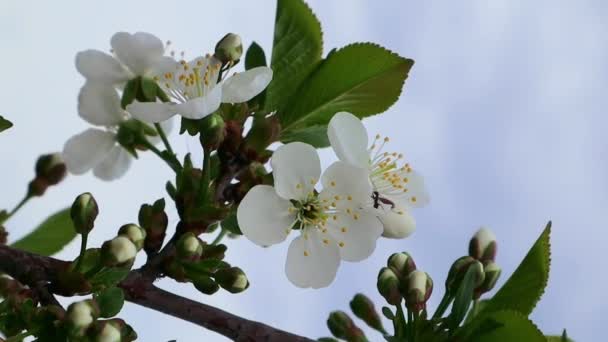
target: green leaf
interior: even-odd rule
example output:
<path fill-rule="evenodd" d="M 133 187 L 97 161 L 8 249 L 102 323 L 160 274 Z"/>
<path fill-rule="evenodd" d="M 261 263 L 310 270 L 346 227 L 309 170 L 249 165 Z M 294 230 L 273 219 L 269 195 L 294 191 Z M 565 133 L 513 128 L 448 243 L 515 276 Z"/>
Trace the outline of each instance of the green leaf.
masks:
<path fill-rule="evenodd" d="M 95 300 L 96 300 L 100 310 L 100 316 L 104 318 L 109 318 L 114 316 L 118 314 L 124 305 L 124 301 L 125 297 L 122 289 L 115 287 L 110 288 L 106 289 L 95 295 Z"/>
<path fill-rule="evenodd" d="M 469 267 L 456 293 L 449 318 L 448 323 L 450 328 L 453 329 L 457 327 L 464 318 L 471 304 L 475 287 L 475 284 L 477 280 L 476 267 Z"/>
<path fill-rule="evenodd" d="M 221 268 L 227 268 L 231 266 L 227 263 L 218 259 L 204 259 L 199 261 L 186 261 L 182 262 L 182 264 L 187 273 L 193 275 L 197 274 L 201 274 L 206 275 L 210 273 L 214 273 L 216 271 Z"/>
<path fill-rule="evenodd" d="M 298 95 L 285 111 L 279 113 L 284 130 L 288 131 L 292 129 L 317 125 L 326 125 L 334 114 L 341 111 L 350 112 L 360 118 L 383 112 L 396 102 L 401 93 L 403 85 L 414 62 L 413 60 L 404 58 L 380 46 L 370 43 L 357 43 L 345 47 L 331 54 L 298 90 Z"/>
<path fill-rule="evenodd" d="M 273 71 L 273 79 L 266 91 L 265 109 L 269 112 L 275 110 L 280 110 L 285 107 L 298 88 L 314 69 L 321 60 L 322 52 L 322 36 L 321 25 L 307 4 L 301 0 L 278 0 L 274 34 L 274 38 L 271 62 L 271 67 Z"/>
<path fill-rule="evenodd" d="M 125 267 L 113 267 L 109 268 L 105 268 L 100 271 L 93 276 L 90 281 L 94 288 L 98 289 L 101 288 L 106 288 L 113 287 L 125 278 L 129 274 L 130 269 Z"/>
<path fill-rule="evenodd" d="M 245 58 L 245 69 L 248 70 L 253 68 L 267 65 L 264 51 L 260 45 L 253 41 L 247 50 Z"/>
<path fill-rule="evenodd" d="M 58 252 L 65 246 L 75 238 L 76 232 L 70 217 L 70 208 L 66 208 L 52 215 L 26 236 L 15 242 L 11 246 L 15 248 L 42 255 L 49 256 Z"/>
<path fill-rule="evenodd" d="M 323 125 L 314 125 L 316 126 L 305 127 L 300 129 L 296 129 L 283 133 L 281 139 L 282 143 L 286 143 L 298 141 L 306 143 L 311 145 L 316 148 L 321 148 L 328 147 L 330 144 L 327 134 L 327 126 Z"/>
<path fill-rule="evenodd" d="M 123 92 L 121 100 L 121 107 L 124 109 L 135 100 L 138 90 L 140 86 L 140 78 L 135 78 L 133 79 L 128 81 L 123 89 Z"/>
<path fill-rule="evenodd" d="M 0 117 L 0 132 L 1 132 L 10 128 L 13 126 L 12 122 L 8 121 L 8 120 L 1 116 Z"/>
<path fill-rule="evenodd" d="M 385 317 L 389 320 L 393 320 L 395 317 L 394 313 L 392 311 L 389 307 L 385 306 L 383 306 L 381 310 L 384 317 Z"/>
<path fill-rule="evenodd" d="M 492 321 L 494 325 L 494 329 L 477 329 L 463 341 L 487 342 L 494 341 L 522 341 L 531 342 L 540 341 L 545 342 L 546 340 L 541 331 L 526 317 L 517 311 L 507 310 L 500 310 L 485 316 L 482 322 L 478 322 L 478 327 L 482 327 L 484 322 Z"/>
<path fill-rule="evenodd" d="M 562 335 L 556 336 L 558 335 L 550 336 L 545 336 L 548 342 L 574 342 L 574 340 L 570 339 L 567 334 L 566 329 L 564 329 Z"/>
<path fill-rule="evenodd" d="M 509 279 L 487 304 L 481 313 L 487 313 L 502 310 L 512 310 L 517 311 L 526 316 L 530 314 L 536 305 L 542 295 L 547 284 L 550 267 L 550 240 L 551 222 L 549 222 L 540 236 L 521 263 Z"/>

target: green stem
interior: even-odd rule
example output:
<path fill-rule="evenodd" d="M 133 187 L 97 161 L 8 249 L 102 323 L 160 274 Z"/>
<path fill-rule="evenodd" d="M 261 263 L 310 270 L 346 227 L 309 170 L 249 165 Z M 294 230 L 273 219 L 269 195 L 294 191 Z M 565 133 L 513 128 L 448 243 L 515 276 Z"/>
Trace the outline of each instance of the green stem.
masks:
<path fill-rule="evenodd" d="M 200 202 L 205 201 L 207 199 L 210 182 L 210 152 L 209 148 L 203 147 L 203 161 L 202 174 L 199 187 L 199 198 Z"/>
<path fill-rule="evenodd" d="M 447 290 L 440 302 L 440 303 L 432 317 L 432 319 L 436 319 L 441 317 L 450 304 L 452 300 L 452 296 L 448 294 Z"/>
<path fill-rule="evenodd" d="M 407 341 L 413 341 L 414 337 L 413 338 L 414 328 L 414 320 L 413 313 L 412 311 L 408 309 L 408 332 Z"/>
<path fill-rule="evenodd" d="M 167 151 L 173 155 L 174 155 L 174 152 L 171 146 L 163 129 L 159 123 L 154 123 L 155 127 Z"/>
<path fill-rule="evenodd" d="M 418 311 L 414 311 L 413 314 L 413 319 L 412 324 L 410 328 L 411 340 L 411 342 L 415 342 L 417 326 L 419 318 L 419 313 Z"/>
<path fill-rule="evenodd" d="M 83 263 L 84 257 L 86 251 L 86 247 L 88 238 L 88 233 L 82 234 L 80 251 L 77 263 L 75 266 L 75 270 L 76 272 L 80 272 Z"/>
<path fill-rule="evenodd" d="M 1 224 L 7 221 L 25 205 L 33 196 L 29 194 L 26 194 L 22 200 L 8 213 L 4 219 L 0 219 L 0 224 Z"/>
<path fill-rule="evenodd" d="M 211 245 L 216 245 L 220 243 L 223 238 L 227 235 L 228 231 L 224 229 L 221 229 L 221 230 L 217 237 L 212 241 Z"/>
<path fill-rule="evenodd" d="M 477 315 L 477 313 L 479 308 L 478 303 L 479 305 L 479 299 L 475 299 L 473 302 L 473 303 L 470 314 L 472 319 L 473 318 Z"/>
<path fill-rule="evenodd" d="M 396 322 L 394 322 L 395 332 L 395 337 L 405 337 L 406 328 L 407 323 L 405 319 L 404 311 L 403 311 L 401 303 L 399 303 L 396 307 L 396 314 L 395 318 Z"/>
<path fill-rule="evenodd" d="M 152 144 L 148 142 L 145 138 L 142 142 L 143 145 L 155 154 L 161 159 L 166 162 L 167 165 L 176 172 L 180 172 L 180 167 L 172 160 L 163 155 L 161 151 Z"/>

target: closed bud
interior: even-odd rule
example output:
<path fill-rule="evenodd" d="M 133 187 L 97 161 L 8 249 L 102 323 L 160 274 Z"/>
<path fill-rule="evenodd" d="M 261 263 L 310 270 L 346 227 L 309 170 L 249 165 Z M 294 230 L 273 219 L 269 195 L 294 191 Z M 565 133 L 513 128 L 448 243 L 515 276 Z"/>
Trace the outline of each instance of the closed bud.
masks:
<path fill-rule="evenodd" d="M 36 178 L 45 180 L 48 185 L 55 185 L 61 182 L 65 178 L 66 174 L 66 166 L 59 153 L 55 153 L 53 154 L 48 154 L 40 156 L 35 165 Z"/>
<path fill-rule="evenodd" d="M 200 135 L 200 139 L 201 145 L 205 148 L 210 150 L 215 149 L 221 144 L 224 139 L 225 135 L 225 123 L 222 117 L 218 113 L 214 113 L 209 115 L 201 120 Z"/>
<path fill-rule="evenodd" d="M 401 279 L 405 279 L 412 271 L 416 270 L 416 266 L 414 261 L 412 257 L 406 252 L 400 253 L 395 253 L 390 256 L 387 261 L 387 266 Z"/>
<path fill-rule="evenodd" d="M 364 333 L 358 328 L 349 316 L 345 312 L 341 311 L 333 311 L 330 315 L 327 321 L 328 328 L 335 337 L 349 341 L 359 341 L 363 336 L 364 338 Z"/>
<path fill-rule="evenodd" d="M 67 309 L 66 318 L 69 325 L 74 328 L 80 331 L 84 330 L 96 320 L 99 316 L 99 309 L 95 301 L 91 300 L 84 300 L 84 301 L 72 303 Z"/>
<path fill-rule="evenodd" d="M 446 291 L 455 294 L 467 271 L 469 267 L 472 263 L 477 262 L 473 257 L 469 256 L 464 256 L 457 259 L 452 265 L 450 269 L 445 283 Z"/>
<path fill-rule="evenodd" d="M 101 325 L 95 337 L 94 341 L 99 342 L 122 342 L 121 325 L 117 324 L 112 321 L 104 321 Z"/>
<path fill-rule="evenodd" d="M 137 225 L 133 224 L 127 224 L 122 226 L 119 230 L 118 235 L 127 237 L 136 247 L 138 251 L 142 249 L 144 245 L 144 243 L 146 236 L 146 231 Z"/>
<path fill-rule="evenodd" d="M 99 212 L 97 204 L 92 194 L 87 192 L 80 195 L 76 198 L 72 205 L 70 213 L 76 232 L 84 235 L 89 233 L 93 229 L 95 220 Z"/>
<path fill-rule="evenodd" d="M 419 311 L 425 308 L 427 300 L 430 298 L 433 288 L 433 283 L 431 278 L 426 272 L 415 270 L 407 277 L 405 288 L 406 306 L 412 310 Z"/>
<path fill-rule="evenodd" d="M 240 268 L 236 267 L 232 267 L 228 268 L 220 269 L 214 273 L 214 277 L 217 283 L 224 289 L 232 293 L 239 293 L 245 291 L 249 286 L 249 282 L 244 272 Z"/>
<path fill-rule="evenodd" d="M 492 231 L 482 226 L 473 237 L 470 241 L 469 246 L 469 255 L 474 258 L 483 262 L 486 261 L 494 261 L 496 255 L 497 247 L 496 238 Z"/>
<path fill-rule="evenodd" d="M 379 292 L 385 299 L 389 304 L 394 305 L 398 305 L 401 301 L 402 297 L 399 290 L 400 282 L 397 276 L 393 270 L 387 267 L 383 267 L 380 271 L 378 275 L 377 283 L 377 287 Z"/>
<path fill-rule="evenodd" d="M 197 278 L 192 279 L 193 284 L 197 290 L 203 293 L 208 295 L 212 295 L 213 294 L 219 290 L 219 285 L 210 277 L 203 275 L 199 276 L 195 277 Z"/>
<path fill-rule="evenodd" d="M 181 236 L 177 243 L 177 250 L 178 254 L 181 258 L 192 259 L 197 259 L 201 256 L 203 251 L 203 247 L 200 240 L 191 232 L 187 232 Z"/>
<path fill-rule="evenodd" d="M 362 294 L 356 294 L 350 303 L 350 307 L 354 314 L 368 325 L 373 328 L 380 332 L 384 332 L 384 328 L 381 321 L 380 317 L 377 312 L 373 303 L 369 298 Z"/>
<path fill-rule="evenodd" d="M 482 283 L 475 291 L 477 297 L 484 293 L 491 291 L 495 286 L 497 281 L 501 274 L 501 268 L 494 262 L 490 261 L 485 264 L 484 269 L 484 278 Z"/>
<path fill-rule="evenodd" d="M 118 236 L 113 239 L 105 242 L 102 246 L 102 260 L 106 266 L 120 266 L 129 264 L 133 261 L 137 253 L 137 249 L 134 243 L 128 238 L 124 236 Z"/>
<path fill-rule="evenodd" d="M 154 253 L 159 251 L 165 239 L 166 229 L 168 225 L 168 218 L 164 210 L 165 204 L 164 199 L 160 199 L 153 204 L 154 205 L 145 204 L 141 206 L 138 217 L 140 226 L 146 231 L 146 236 L 144 246 L 146 253 Z"/>
<path fill-rule="evenodd" d="M 232 33 L 228 33 L 216 44 L 215 51 L 215 57 L 224 63 L 233 62 L 238 61 L 241 57 L 243 52 L 243 48 L 241 39 L 239 35 Z"/>

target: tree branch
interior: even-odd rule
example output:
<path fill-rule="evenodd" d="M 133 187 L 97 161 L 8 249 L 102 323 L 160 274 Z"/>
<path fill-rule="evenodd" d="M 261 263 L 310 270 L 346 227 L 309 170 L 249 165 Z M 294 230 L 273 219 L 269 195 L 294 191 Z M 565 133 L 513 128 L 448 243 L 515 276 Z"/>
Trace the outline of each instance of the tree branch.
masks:
<path fill-rule="evenodd" d="M 195 324 L 218 333 L 235 341 L 263 341 L 267 342 L 292 341 L 296 342 L 313 341 L 313 340 L 283 331 L 258 322 L 248 320 L 214 307 L 185 298 L 161 289 L 153 285 L 149 278 L 143 275 L 140 270 L 133 270 L 125 280 L 118 285 L 124 289 L 126 300 Z M 68 262 L 15 249 L 4 245 L 0 245 L 0 271 L 7 273 L 24 284 L 34 287 L 38 287 L 42 284 L 48 285 L 55 281 L 60 270 L 68 266 Z"/>

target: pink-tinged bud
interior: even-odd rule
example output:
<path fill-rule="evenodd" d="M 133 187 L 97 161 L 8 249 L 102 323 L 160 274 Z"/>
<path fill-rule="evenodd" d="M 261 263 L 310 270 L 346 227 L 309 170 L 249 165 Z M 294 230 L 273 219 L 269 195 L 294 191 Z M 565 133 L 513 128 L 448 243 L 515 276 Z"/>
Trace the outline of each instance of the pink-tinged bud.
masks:
<path fill-rule="evenodd" d="M 478 298 L 482 294 L 488 292 L 492 290 L 496 284 L 501 274 L 501 269 L 495 262 L 489 261 L 483 266 L 484 277 L 483 281 L 480 286 L 475 289 L 475 296 Z"/>
<path fill-rule="evenodd" d="M 98 206 L 94 198 L 91 193 L 83 193 L 76 198 L 71 207 L 70 215 L 76 231 L 80 234 L 88 234 L 93 229 L 95 220 L 99 212 Z"/>
<path fill-rule="evenodd" d="M 373 302 L 367 297 L 360 293 L 354 296 L 350 303 L 351 309 L 355 315 L 362 320 L 369 326 L 373 328 L 378 331 L 383 332 L 385 331 L 380 317 L 376 310 Z"/>
<path fill-rule="evenodd" d="M 469 248 L 469 255 L 474 258 L 483 262 L 486 261 L 494 261 L 496 256 L 497 246 L 496 238 L 493 232 L 488 229 L 482 226 L 473 237 L 470 241 Z"/>
<path fill-rule="evenodd" d="M 61 182 L 65 178 L 66 174 L 66 166 L 59 153 L 54 153 L 40 156 L 35 165 L 36 178 L 44 179 L 48 185 L 55 185 Z"/>
<path fill-rule="evenodd" d="M 419 311 L 425 309 L 427 300 L 431 297 L 433 286 L 433 282 L 429 275 L 426 272 L 415 270 L 407 278 L 405 286 L 406 291 L 404 295 L 407 307 L 412 310 Z"/>
<path fill-rule="evenodd" d="M 400 253 L 395 253 L 390 256 L 387 261 L 387 266 L 401 279 L 405 279 L 412 271 L 416 270 L 416 265 L 412 257 L 406 252 Z"/>
<path fill-rule="evenodd" d="M 446 291 L 455 294 L 463 279 L 470 265 L 478 261 L 470 256 L 464 256 L 457 259 L 452 265 L 450 269 L 445 283 Z"/>
<path fill-rule="evenodd" d="M 401 301 L 402 297 L 399 290 L 400 286 L 400 282 L 399 279 L 393 270 L 387 267 L 383 267 L 380 271 L 378 276 L 377 283 L 377 287 L 379 292 L 385 299 L 389 304 L 394 305 L 398 305 Z"/>
<path fill-rule="evenodd" d="M 333 311 L 330 315 L 327 321 L 328 328 L 335 337 L 349 341 L 359 341 L 365 336 L 361 329 L 357 327 L 350 317 L 345 312 L 341 311 Z"/>

